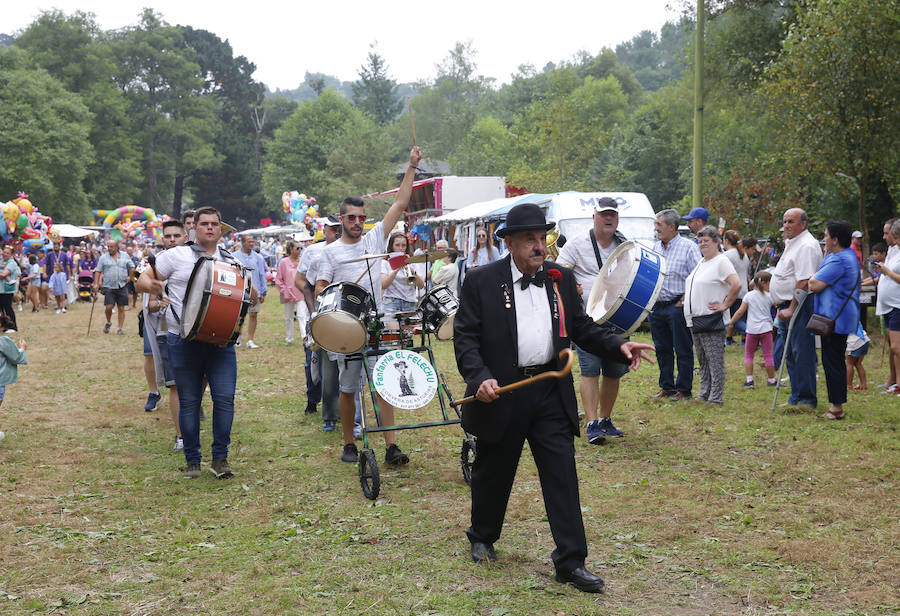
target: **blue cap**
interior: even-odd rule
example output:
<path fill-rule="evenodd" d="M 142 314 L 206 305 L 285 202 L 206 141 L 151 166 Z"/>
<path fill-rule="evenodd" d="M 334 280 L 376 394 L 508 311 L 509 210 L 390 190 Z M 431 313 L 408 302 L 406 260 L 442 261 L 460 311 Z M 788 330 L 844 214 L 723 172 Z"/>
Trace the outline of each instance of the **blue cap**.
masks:
<path fill-rule="evenodd" d="M 709 212 L 705 208 L 699 207 L 701 208 L 693 208 L 688 215 L 682 217 L 683 220 L 688 220 L 697 218 L 707 222 L 709 218 Z"/>

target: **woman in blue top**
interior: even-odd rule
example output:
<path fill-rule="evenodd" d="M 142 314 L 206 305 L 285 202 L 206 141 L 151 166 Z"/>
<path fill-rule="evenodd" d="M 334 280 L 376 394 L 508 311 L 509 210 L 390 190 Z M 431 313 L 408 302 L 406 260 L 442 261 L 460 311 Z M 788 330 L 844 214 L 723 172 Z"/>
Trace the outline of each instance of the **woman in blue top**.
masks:
<path fill-rule="evenodd" d="M 830 408 L 821 416 L 826 419 L 839 420 L 845 417 L 843 406 L 847 399 L 847 379 L 845 357 L 848 334 L 856 332 L 859 322 L 859 289 L 860 275 L 859 262 L 851 246 L 852 229 L 848 221 L 828 221 L 824 238 L 826 255 L 815 275 L 809 281 L 809 290 L 814 294 L 814 313 L 836 320 L 832 335 L 821 337 L 821 347 L 822 363 L 825 374 Z"/>

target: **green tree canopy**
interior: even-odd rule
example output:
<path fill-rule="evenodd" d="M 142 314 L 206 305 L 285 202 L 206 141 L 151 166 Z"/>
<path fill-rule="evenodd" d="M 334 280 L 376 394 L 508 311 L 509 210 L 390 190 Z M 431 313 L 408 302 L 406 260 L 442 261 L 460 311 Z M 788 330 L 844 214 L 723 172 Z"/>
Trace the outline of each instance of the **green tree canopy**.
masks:
<path fill-rule="evenodd" d="M 388 124 L 396 118 L 403 107 L 403 102 L 397 98 L 397 83 L 388 76 L 386 62 L 374 49 L 367 56 L 367 62 L 358 69 L 359 80 L 352 84 L 353 98 L 353 104 L 359 108 L 378 124 L 383 126 Z"/>

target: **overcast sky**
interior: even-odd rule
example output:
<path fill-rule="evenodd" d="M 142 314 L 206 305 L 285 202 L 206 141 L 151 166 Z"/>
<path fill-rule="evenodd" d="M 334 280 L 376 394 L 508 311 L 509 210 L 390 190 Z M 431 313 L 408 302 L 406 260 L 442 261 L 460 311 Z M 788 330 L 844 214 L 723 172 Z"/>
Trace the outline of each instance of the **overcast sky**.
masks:
<path fill-rule="evenodd" d="M 135 25 L 144 6 L 151 6 L 167 22 L 207 30 L 230 42 L 236 55 L 244 55 L 258 67 L 253 77 L 270 88 L 293 89 L 303 82 L 305 71 L 326 73 L 348 81 L 355 80 L 373 42 L 387 63 L 390 76 L 400 83 L 432 78 L 439 63 L 457 41 L 472 41 L 479 73 L 505 83 L 521 64 L 533 64 L 539 71 L 547 62 L 571 59 L 580 49 L 595 55 L 602 47 L 612 47 L 643 30 L 658 31 L 665 21 L 678 19 L 673 0 L 583 1 L 557 3 L 498 0 L 432 2 L 398 2 L 257 0 L 249 2 L 194 0 L 4 0 L 0 9 L 0 32 L 11 34 L 28 26 L 41 11 L 57 8 L 68 14 L 81 10 L 94 13 L 101 28 L 108 30 Z"/>

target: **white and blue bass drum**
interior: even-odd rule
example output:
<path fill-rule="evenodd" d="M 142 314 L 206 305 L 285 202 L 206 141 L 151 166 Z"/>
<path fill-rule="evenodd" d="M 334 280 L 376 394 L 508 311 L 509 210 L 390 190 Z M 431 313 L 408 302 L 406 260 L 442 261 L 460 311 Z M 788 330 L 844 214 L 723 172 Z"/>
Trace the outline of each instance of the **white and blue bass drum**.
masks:
<path fill-rule="evenodd" d="M 586 312 L 598 324 L 607 324 L 613 327 L 619 335 L 625 337 L 634 332 L 647 317 L 655 304 L 665 277 L 665 259 L 657 253 L 634 241 L 626 241 L 619 245 L 605 261 L 594 283 L 586 305 Z"/>

